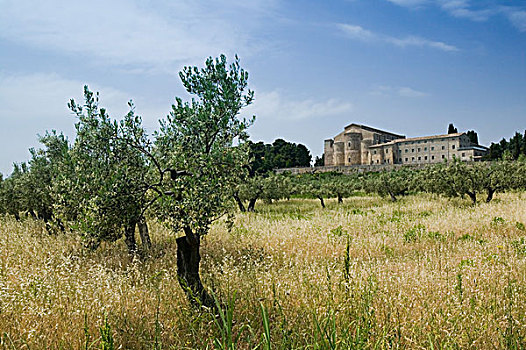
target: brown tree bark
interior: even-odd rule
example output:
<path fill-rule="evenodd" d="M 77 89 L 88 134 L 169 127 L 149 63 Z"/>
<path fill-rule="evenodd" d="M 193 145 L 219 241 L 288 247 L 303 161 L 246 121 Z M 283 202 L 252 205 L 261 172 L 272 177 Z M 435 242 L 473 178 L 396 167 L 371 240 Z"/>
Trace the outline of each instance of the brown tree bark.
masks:
<path fill-rule="evenodd" d="M 148 226 L 146 220 L 143 215 L 141 216 L 138 222 L 139 234 L 140 234 L 142 246 L 144 251 L 150 250 L 151 246 L 151 240 L 150 238 Z"/>
<path fill-rule="evenodd" d="M 476 204 L 476 193 L 474 192 L 470 192 L 468 191 L 467 193 L 471 200 L 472 200 L 473 204 Z"/>
<path fill-rule="evenodd" d="M 493 198 L 494 194 L 496 191 L 496 190 L 492 188 L 488 188 L 487 190 L 487 194 L 486 203 L 489 203 Z"/>
<path fill-rule="evenodd" d="M 255 204 L 257 200 L 257 196 L 256 198 L 251 198 L 249 201 L 248 208 L 247 206 L 247 211 L 252 212 L 256 211 L 255 210 Z"/>
<path fill-rule="evenodd" d="M 203 306 L 211 308 L 215 308 L 215 303 L 213 299 L 204 287 L 200 279 L 199 268 L 201 256 L 200 255 L 200 238 L 192 232 L 190 228 L 184 228 L 185 236 L 176 239 L 177 247 L 177 273 L 179 282 L 191 304 L 197 307 Z"/>
<path fill-rule="evenodd" d="M 237 193 L 236 192 L 233 196 L 241 212 L 246 212 L 246 209 L 243 203 L 239 197 Z"/>
<path fill-rule="evenodd" d="M 132 255 L 133 254 L 135 254 L 137 246 L 136 245 L 135 232 L 136 222 L 134 221 L 130 221 L 125 227 L 125 242 L 128 249 L 128 253 Z"/>
<path fill-rule="evenodd" d="M 318 198 L 320 201 L 322 208 L 325 208 L 325 205 L 323 197 L 319 196 Z"/>

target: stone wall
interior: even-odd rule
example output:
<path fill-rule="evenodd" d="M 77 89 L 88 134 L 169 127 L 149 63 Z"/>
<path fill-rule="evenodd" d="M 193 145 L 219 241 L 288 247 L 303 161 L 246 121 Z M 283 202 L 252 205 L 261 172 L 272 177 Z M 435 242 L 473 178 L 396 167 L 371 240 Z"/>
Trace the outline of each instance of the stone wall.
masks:
<path fill-rule="evenodd" d="M 339 166 L 329 166 L 307 167 L 301 167 L 287 168 L 275 169 L 276 174 L 281 174 L 287 172 L 293 175 L 310 173 L 317 172 L 336 172 L 345 174 L 349 174 L 357 172 L 372 172 L 386 170 L 394 170 L 398 169 L 402 167 L 418 168 L 424 168 L 427 164 L 412 164 L 408 165 L 396 164 L 376 164 L 372 165 L 361 165 Z"/>

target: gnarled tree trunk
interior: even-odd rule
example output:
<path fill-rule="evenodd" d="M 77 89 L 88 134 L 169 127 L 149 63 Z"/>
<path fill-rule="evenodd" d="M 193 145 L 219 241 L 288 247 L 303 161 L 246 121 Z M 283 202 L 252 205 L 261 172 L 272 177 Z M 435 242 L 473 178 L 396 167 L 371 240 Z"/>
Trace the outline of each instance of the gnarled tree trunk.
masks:
<path fill-rule="evenodd" d="M 148 226 L 146 220 L 142 215 L 139 219 L 138 224 L 139 232 L 141 239 L 143 250 L 148 251 L 151 247 L 151 241 L 149 233 Z"/>
<path fill-rule="evenodd" d="M 192 232 L 190 228 L 185 228 L 184 230 L 186 235 L 176 239 L 177 247 L 177 273 L 180 284 L 192 305 L 199 307 L 200 306 L 205 306 L 210 308 L 214 308 L 215 304 L 213 299 L 204 287 L 201 281 L 199 273 L 200 257 L 199 248 L 200 250 L 200 238 Z"/>
<path fill-rule="evenodd" d="M 490 188 L 487 189 L 487 194 L 486 203 L 489 203 L 493 198 L 494 194 L 496 191 L 496 189 Z"/>
<path fill-rule="evenodd" d="M 476 193 L 474 192 L 470 192 L 468 191 L 467 193 L 471 200 L 472 200 L 473 204 L 476 204 Z"/>
<path fill-rule="evenodd" d="M 325 205 L 323 197 L 319 196 L 317 198 L 319 199 L 321 204 L 322 208 L 325 208 Z"/>
<path fill-rule="evenodd" d="M 249 203 L 247 209 L 250 212 L 254 212 L 255 210 L 255 204 L 257 200 L 257 197 L 253 198 L 252 197 L 249 201 Z"/>
<path fill-rule="evenodd" d="M 238 194 L 236 193 L 235 192 L 233 196 L 241 212 L 246 212 L 246 211 L 245 207 Z"/>
<path fill-rule="evenodd" d="M 128 253 L 133 255 L 136 251 L 137 246 L 136 245 L 135 233 L 136 221 L 130 221 L 125 227 L 125 242 L 128 249 Z"/>

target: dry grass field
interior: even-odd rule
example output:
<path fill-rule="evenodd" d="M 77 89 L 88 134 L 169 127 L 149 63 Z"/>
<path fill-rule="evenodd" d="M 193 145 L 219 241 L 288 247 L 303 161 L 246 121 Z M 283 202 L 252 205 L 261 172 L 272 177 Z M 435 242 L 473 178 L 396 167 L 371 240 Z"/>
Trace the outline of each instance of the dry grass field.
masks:
<path fill-rule="evenodd" d="M 270 205 L 258 203 L 257 213 L 237 214 L 234 227 L 229 231 L 224 223 L 217 223 L 203 242 L 201 271 L 204 283 L 228 308 L 224 319 L 191 309 L 176 279 L 176 237 L 159 225 L 151 223 L 153 247 L 149 257 L 129 258 L 123 242 L 102 245 L 97 251 L 88 251 L 74 235 L 50 236 L 40 223 L 29 220 L 17 222 L 9 218 L 0 219 L 0 349 L 90 349 L 113 348 L 132 349 L 270 349 L 518 349 L 526 347 L 526 193 L 499 194 L 493 202 L 471 206 L 468 200 L 452 200 L 428 195 L 408 196 L 395 203 L 376 197 L 352 197 L 339 206 L 333 199 L 323 211 L 316 200 L 281 201 Z M 265 332 L 264 321 L 269 321 L 269 330 Z M 269 314 L 264 318 L 262 307 Z"/>

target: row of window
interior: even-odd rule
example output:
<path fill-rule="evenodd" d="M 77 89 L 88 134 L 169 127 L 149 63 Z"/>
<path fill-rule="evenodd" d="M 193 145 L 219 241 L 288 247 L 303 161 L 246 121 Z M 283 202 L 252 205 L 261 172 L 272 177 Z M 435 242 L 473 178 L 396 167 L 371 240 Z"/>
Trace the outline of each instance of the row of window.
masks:
<path fill-rule="evenodd" d="M 402 145 L 417 144 L 426 143 L 429 141 L 427 140 L 421 140 L 423 141 L 418 141 L 404 142 L 399 143 Z M 433 140 L 428 142 L 442 142 L 446 141 L 446 138 L 443 138 L 439 140 L 437 139 Z M 452 138 L 449 140 L 454 141 L 458 138 Z"/>
<path fill-rule="evenodd" d="M 435 149 L 434 145 L 430 147 L 431 151 L 434 151 Z M 417 152 L 421 152 L 423 150 L 420 148 L 416 148 Z M 452 150 L 456 149 L 456 145 L 452 145 Z M 428 147 L 424 147 L 424 152 L 428 151 Z M 405 148 L 405 153 L 409 153 L 409 149 Z M 415 153 L 415 148 L 411 149 L 411 153 Z M 387 154 L 389 153 L 389 149 L 385 149 L 385 153 Z M 445 150 L 445 146 L 441 146 L 441 150 Z M 377 154 L 377 150 L 375 150 L 374 149 L 373 154 Z M 398 149 L 399 154 L 403 153 L 402 152 L 401 148 L 399 151 Z"/>
<path fill-rule="evenodd" d="M 383 162 L 389 164 L 391 160 L 387 159 Z M 416 158 L 418 159 L 416 160 L 421 161 L 422 159 L 422 157 L 420 156 Z M 431 160 L 435 160 L 435 156 L 433 154 L 431 157 Z M 460 156 L 464 157 L 467 155 L 463 152 Z M 445 154 L 441 155 L 441 159 L 445 159 Z M 424 156 L 424 160 L 426 161 L 428 160 L 428 156 Z M 405 162 L 409 162 L 409 158 L 405 157 Z M 415 162 L 415 157 L 411 157 L 411 161 Z M 399 158 L 399 162 L 402 162 L 402 158 Z M 348 158 L 349 163 L 351 162 L 351 158 Z M 376 163 L 379 163 L 379 161 L 377 158 Z"/>
<path fill-rule="evenodd" d="M 433 145 L 431 148 L 431 151 L 434 151 L 435 149 L 435 147 Z M 421 152 L 421 148 L 417 148 L 417 152 Z M 452 148 L 453 150 L 457 147 L 454 145 L 452 145 Z M 409 151 L 409 149 L 405 149 L 405 153 L 408 153 Z M 441 149 L 444 150 L 445 150 L 445 146 L 441 146 Z M 426 147 L 424 147 L 424 151 L 426 151 L 429 149 Z M 411 151 L 413 154 L 415 151 L 414 147 Z M 399 150 L 399 153 L 402 153 L 402 150 Z"/>
<path fill-rule="evenodd" d="M 411 161 L 414 162 L 415 160 L 415 158 L 419 161 L 422 161 L 422 157 L 420 156 L 417 157 L 411 157 Z M 445 159 L 447 157 L 444 155 L 445 154 L 441 155 L 441 159 Z M 435 156 L 433 154 L 431 157 L 431 160 L 435 160 Z M 428 156 L 424 156 L 424 161 L 426 161 L 428 160 Z M 409 158 L 407 156 L 405 159 L 405 162 L 409 162 Z M 402 162 L 402 158 L 399 158 L 399 162 Z"/>

